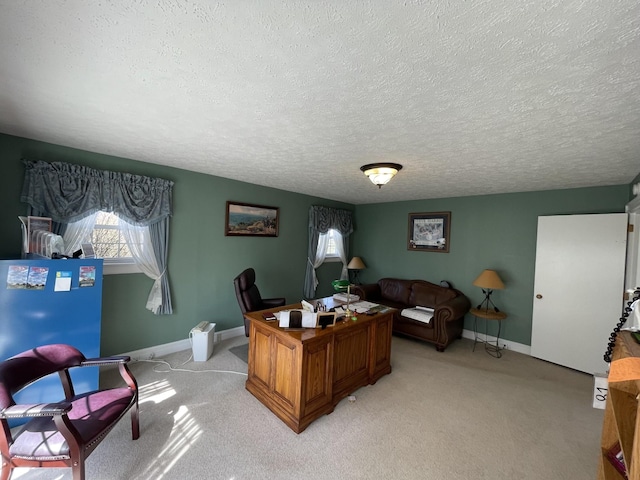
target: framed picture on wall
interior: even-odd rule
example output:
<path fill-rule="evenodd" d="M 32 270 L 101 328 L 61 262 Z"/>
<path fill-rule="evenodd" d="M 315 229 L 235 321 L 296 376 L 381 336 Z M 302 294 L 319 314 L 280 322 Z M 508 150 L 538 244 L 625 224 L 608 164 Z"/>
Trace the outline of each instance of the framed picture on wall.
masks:
<path fill-rule="evenodd" d="M 274 207 L 227 201 L 226 204 L 225 229 L 225 236 L 248 236 L 277 237 L 279 225 L 279 208 Z"/>
<path fill-rule="evenodd" d="M 429 251 L 445 253 L 449 253 L 450 237 L 450 226 L 451 212 L 437 212 L 435 213 L 410 213 L 408 225 L 408 250 L 417 251 Z"/>

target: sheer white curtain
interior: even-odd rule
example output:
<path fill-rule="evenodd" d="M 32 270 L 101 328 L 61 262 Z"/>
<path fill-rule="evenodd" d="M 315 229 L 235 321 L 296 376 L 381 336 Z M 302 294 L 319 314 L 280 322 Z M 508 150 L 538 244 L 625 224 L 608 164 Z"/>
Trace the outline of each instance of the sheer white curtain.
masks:
<path fill-rule="evenodd" d="M 69 223 L 63 236 L 63 239 L 65 247 L 65 255 L 72 256 L 73 253 L 81 248 L 81 244 L 89 238 L 93 230 L 98 212 L 97 212 L 75 222 Z"/>
<path fill-rule="evenodd" d="M 317 268 L 324 262 L 326 255 L 327 246 L 329 242 L 328 234 L 320 234 L 318 240 L 318 245 L 315 256 L 314 261 L 311 266 L 312 266 L 313 288 L 314 292 L 317 287 L 318 282 L 315 270 Z"/>
<path fill-rule="evenodd" d="M 336 252 L 340 258 L 343 265 L 341 273 L 340 280 L 347 280 L 348 278 L 347 259 L 345 245 L 345 241 L 342 235 L 336 230 L 334 230 L 334 236 L 336 248 Z"/>
<path fill-rule="evenodd" d="M 146 308 L 156 314 L 157 314 L 163 303 L 161 285 L 163 276 L 165 272 L 160 270 L 159 266 L 156 260 L 148 226 L 138 226 L 130 224 L 119 217 L 119 221 L 120 229 L 135 261 L 145 275 L 154 280 L 154 282 L 147 301 Z"/>

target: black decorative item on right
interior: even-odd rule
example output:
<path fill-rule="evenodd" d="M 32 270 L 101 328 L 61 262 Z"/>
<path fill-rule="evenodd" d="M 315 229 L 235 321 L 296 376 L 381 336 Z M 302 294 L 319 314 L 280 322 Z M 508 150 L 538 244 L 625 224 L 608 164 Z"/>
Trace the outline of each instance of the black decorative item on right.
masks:
<path fill-rule="evenodd" d="M 627 302 L 627 305 L 624 310 L 623 314 L 620 318 L 618 323 L 611 334 L 609 338 L 609 342 L 605 353 L 603 357 L 606 363 L 611 363 L 611 357 L 617 336 L 620 331 L 627 320 L 629 316 L 632 311 L 631 305 L 636 301 L 640 299 L 640 288 L 637 288 L 634 292 L 631 300 Z"/>

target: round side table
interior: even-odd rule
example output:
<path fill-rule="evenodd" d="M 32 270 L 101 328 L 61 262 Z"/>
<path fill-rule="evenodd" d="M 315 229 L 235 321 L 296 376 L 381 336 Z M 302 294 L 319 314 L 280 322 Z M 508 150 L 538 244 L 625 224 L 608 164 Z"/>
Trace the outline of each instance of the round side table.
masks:
<path fill-rule="evenodd" d="M 498 312 L 491 310 L 472 308 L 471 307 L 470 312 L 474 317 L 474 342 L 473 351 L 475 351 L 476 343 L 480 342 L 484 343 L 485 351 L 496 358 L 499 358 L 503 355 L 499 344 L 499 340 L 501 329 L 502 320 L 507 319 L 507 314 L 503 312 Z M 498 321 L 498 332 L 496 338 L 495 343 L 487 341 L 487 325 L 489 320 L 494 320 Z M 477 324 L 479 318 L 483 318 L 485 322 L 485 327 L 484 340 L 479 338 Z"/>

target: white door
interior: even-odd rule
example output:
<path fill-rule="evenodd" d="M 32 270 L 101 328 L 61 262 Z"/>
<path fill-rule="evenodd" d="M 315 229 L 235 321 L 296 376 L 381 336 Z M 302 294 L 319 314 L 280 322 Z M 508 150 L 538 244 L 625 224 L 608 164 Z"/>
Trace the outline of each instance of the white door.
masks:
<path fill-rule="evenodd" d="M 625 286 L 629 294 L 632 295 L 634 290 L 640 287 L 640 199 L 640 195 L 627 204 L 625 209 L 629 216 L 629 225 L 632 227 L 628 234 L 626 270 L 626 282 Z"/>
<path fill-rule="evenodd" d="M 531 354 L 535 357 L 591 374 L 607 372 L 607 365 L 603 358 L 610 334 L 620 318 L 622 312 L 625 275 L 625 262 L 627 231 L 627 214 L 567 215 L 538 217 L 532 328 Z"/>

